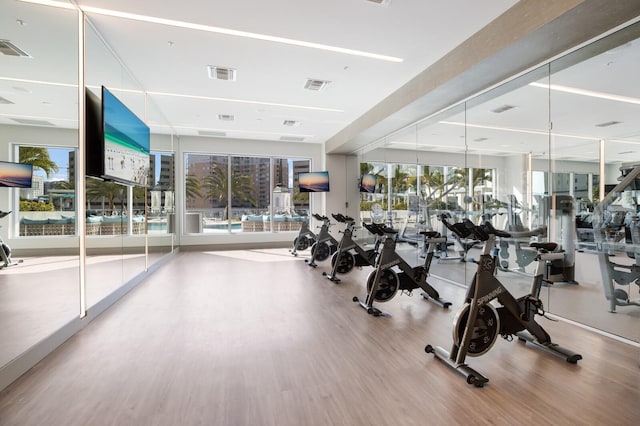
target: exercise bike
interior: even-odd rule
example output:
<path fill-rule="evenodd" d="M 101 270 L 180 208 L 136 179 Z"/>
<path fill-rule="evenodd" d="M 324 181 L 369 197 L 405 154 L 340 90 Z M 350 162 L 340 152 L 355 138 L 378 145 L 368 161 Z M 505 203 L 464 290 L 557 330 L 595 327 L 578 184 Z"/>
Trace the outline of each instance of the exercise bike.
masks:
<path fill-rule="evenodd" d="M 299 250 L 302 251 L 307 249 L 307 248 L 315 243 L 317 237 L 309 228 L 309 219 L 301 222 L 301 227 L 298 235 L 293 241 L 293 247 L 290 251 L 292 255 L 297 256 Z"/>
<path fill-rule="evenodd" d="M 410 266 L 396 251 L 396 230 L 381 224 L 372 224 L 367 226 L 370 231 L 378 234 L 382 239 L 382 248 L 377 259 L 376 268 L 369 276 L 367 280 L 367 297 L 363 300 L 355 296 L 352 300 L 356 302 L 370 314 L 376 316 L 391 316 L 377 308 L 373 305 L 374 301 L 385 302 L 392 299 L 399 290 L 406 292 L 410 295 L 414 289 L 421 288 L 424 292 L 420 294 L 426 299 L 446 309 L 452 304 L 440 298 L 439 294 L 427 281 L 431 262 L 434 256 L 436 245 L 447 241 L 435 231 L 420 231 L 424 239 L 424 244 L 428 246 L 424 264 L 414 267 Z M 400 270 L 399 274 L 392 269 L 397 266 Z"/>
<path fill-rule="evenodd" d="M 508 340 L 512 340 L 514 335 L 521 341 L 530 342 L 538 348 L 565 359 L 569 363 L 575 364 L 583 357 L 552 342 L 550 336 L 535 320 L 535 315 L 545 315 L 543 304 L 539 297 L 542 284 L 544 261 L 539 261 L 538 270 L 532 282 L 530 293 L 516 300 L 495 276 L 498 259 L 498 250 L 495 243 L 497 237 L 510 238 L 510 233 L 496 230 L 489 221 L 481 225 L 475 225 L 469 220 L 450 225 L 445 217 L 440 217 L 448 229 L 464 238 L 471 235 L 484 242 L 483 253 L 477 262 L 477 270 L 465 297 L 466 302 L 455 317 L 453 329 L 453 345 L 450 352 L 440 347 L 425 346 L 425 352 L 431 353 L 464 376 L 468 384 L 481 387 L 490 380 L 465 363 L 466 356 L 481 356 L 490 350 L 499 335 Z M 541 251 L 552 249 L 553 243 L 536 243 Z M 495 299 L 502 305 L 496 309 L 490 302 Z"/>
<path fill-rule="evenodd" d="M 15 261 L 11 259 L 11 248 L 3 241 L 0 236 L 0 270 L 8 267 L 17 265 L 23 262 L 22 259 Z M 9 215 L 12 211 L 6 212 L 0 211 L 0 219 L 1 219 Z"/>
<path fill-rule="evenodd" d="M 349 272 L 355 267 L 374 266 L 377 258 L 381 238 L 377 238 L 373 249 L 366 250 L 356 243 L 353 239 L 355 228 L 355 219 L 339 214 L 331 214 L 336 221 L 346 224 L 341 240 L 339 242 L 337 250 L 332 256 L 331 260 L 332 270 L 328 273 L 323 271 L 323 275 L 336 284 L 342 281 L 335 275 L 340 274 L 345 274 Z M 365 227 L 370 226 L 365 223 Z M 353 254 L 352 250 L 356 251 Z"/>
<path fill-rule="evenodd" d="M 336 252 L 339 242 L 328 232 L 331 225 L 329 218 L 325 216 L 321 216 L 317 214 L 313 214 L 313 217 L 322 222 L 320 229 L 316 237 L 316 242 L 311 247 L 311 259 L 305 259 L 306 263 L 313 268 L 317 267 L 316 261 L 323 261 Z"/>

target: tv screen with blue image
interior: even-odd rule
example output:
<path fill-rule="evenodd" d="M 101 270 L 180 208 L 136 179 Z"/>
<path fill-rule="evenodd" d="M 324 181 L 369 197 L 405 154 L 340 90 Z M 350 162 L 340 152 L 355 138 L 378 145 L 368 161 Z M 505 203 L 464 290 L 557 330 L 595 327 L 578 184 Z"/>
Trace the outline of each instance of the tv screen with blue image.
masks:
<path fill-rule="evenodd" d="M 117 98 L 103 86 L 102 91 L 102 116 L 104 147 L 104 163 L 103 178 L 125 183 L 129 183 L 146 187 L 150 164 L 150 128 L 132 112 Z"/>

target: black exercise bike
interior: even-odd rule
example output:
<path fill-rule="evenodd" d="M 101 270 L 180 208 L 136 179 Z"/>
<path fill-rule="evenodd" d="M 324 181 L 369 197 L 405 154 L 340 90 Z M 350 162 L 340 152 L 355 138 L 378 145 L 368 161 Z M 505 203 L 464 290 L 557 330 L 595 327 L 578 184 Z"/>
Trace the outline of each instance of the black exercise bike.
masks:
<path fill-rule="evenodd" d="M 421 294 L 424 298 L 445 308 L 449 307 L 452 303 L 442 299 L 437 291 L 427 282 L 430 266 L 435 253 L 435 246 L 447 241 L 438 232 L 430 231 L 423 231 L 419 233 L 424 239 L 424 244 L 428 246 L 424 264 L 414 267 L 410 266 L 396 251 L 396 230 L 381 224 L 370 224 L 366 227 L 373 233 L 377 233 L 382 239 L 382 248 L 377 258 L 376 268 L 369 276 L 367 282 L 367 297 L 363 300 L 354 296 L 353 301 L 358 303 L 370 314 L 376 316 L 390 316 L 384 313 L 373 305 L 374 301 L 385 302 L 392 299 L 399 290 L 410 294 L 415 289 L 420 288 L 424 291 Z M 396 272 L 393 267 L 397 267 L 400 271 Z"/>
<path fill-rule="evenodd" d="M 332 270 L 328 273 L 323 271 L 323 275 L 336 284 L 341 281 L 336 274 L 345 274 L 350 272 L 354 267 L 375 266 L 381 239 L 377 237 L 373 249 L 364 249 L 353 239 L 356 227 L 355 223 L 355 219 L 338 213 L 331 216 L 337 221 L 345 224 L 345 228 L 342 232 L 342 237 L 338 244 L 337 250 L 332 256 L 331 260 Z M 370 226 L 365 223 L 365 227 Z"/>
<path fill-rule="evenodd" d="M 511 238 L 510 233 L 496 230 L 489 221 L 481 225 L 475 225 L 467 219 L 462 222 L 450 224 L 445 217 L 440 217 L 444 224 L 453 232 L 464 238 L 471 235 L 484 242 L 483 253 L 477 262 L 477 270 L 465 297 L 465 303 L 455 317 L 453 331 L 453 345 L 450 352 L 440 347 L 425 346 L 425 351 L 432 354 L 466 377 L 466 382 L 480 388 L 490 380 L 465 363 L 466 356 L 480 356 L 488 352 L 499 336 L 512 341 L 514 334 L 521 341 L 529 342 L 539 348 L 564 359 L 570 363 L 575 364 L 583 357 L 552 342 L 550 336 L 535 320 L 535 316 L 545 314 L 542 302 L 539 297 L 543 279 L 544 260 L 539 256 L 539 267 L 534 277 L 529 294 L 517 299 L 511 294 L 495 276 L 498 259 L 498 250 L 496 246 L 496 237 Z M 537 243 L 535 247 L 542 253 L 554 248 L 555 243 Z M 491 304 L 491 300 L 497 300 L 501 306 L 496 308 Z"/>

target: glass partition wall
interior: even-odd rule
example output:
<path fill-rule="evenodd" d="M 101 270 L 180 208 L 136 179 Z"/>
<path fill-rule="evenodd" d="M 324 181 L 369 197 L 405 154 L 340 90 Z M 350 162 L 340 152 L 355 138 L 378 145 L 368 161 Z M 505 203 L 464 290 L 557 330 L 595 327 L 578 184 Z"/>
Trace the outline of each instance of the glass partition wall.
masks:
<path fill-rule="evenodd" d="M 560 259 L 543 264 L 545 280 L 540 297 L 549 313 L 640 343 L 640 276 L 636 252 L 640 253 L 638 194 L 640 176 L 640 120 L 640 90 L 635 80 L 640 70 L 640 24 L 635 24 L 584 47 L 375 142 L 359 152 L 360 172 L 377 174 L 379 183 L 374 193 L 361 194 L 361 220 L 371 220 L 371 203 L 382 204 L 385 220 L 399 228 L 412 222 L 445 233 L 439 218 L 443 214 L 455 222 L 468 218 L 475 223 L 490 220 L 495 227 L 512 233 L 512 238 L 499 240 L 499 279 L 518 297 L 528 293 L 537 264 L 536 250 L 528 245 L 533 241 L 554 242 Z M 449 261 L 464 256 L 478 257 L 479 246 L 458 241 L 449 231 L 447 250 L 442 250 L 430 268 L 433 276 L 465 285 L 471 279 L 476 265 Z M 407 184 L 401 187 L 393 179 L 402 178 Z M 399 197 L 408 200 L 405 204 L 397 202 Z"/>

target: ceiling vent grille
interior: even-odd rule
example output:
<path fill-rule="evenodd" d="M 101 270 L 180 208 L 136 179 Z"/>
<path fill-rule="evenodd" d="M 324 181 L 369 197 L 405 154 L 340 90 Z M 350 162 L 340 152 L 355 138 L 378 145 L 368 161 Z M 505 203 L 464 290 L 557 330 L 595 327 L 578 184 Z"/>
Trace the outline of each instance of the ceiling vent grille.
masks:
<path fill-rule="evenodd" d="M 220 121 L 234 121 L 235 119 L 234 115 L 226 114 L 220 114 L 219 113 L 218 118 Z"/>
<path fill-rule="evenodd" d="M 307 80 L 304 86 L 305 89 L 315 91 L 319 91 L 325 88 L 330 82 L 330 81 L 315 79 L 307 79 Z"/>
<path fill-rule="evenodd" d="M 226 132 L 218 131 L 209 131 L 199 130 L 198 133 L 198 135 L 202 136 L 211 137 L 224 137 L 226 136 Z"/>
<path fill-rule="evenodd" d="M 294 142 L 302 142 L 304 141 L 304 137 L 286 136 L 281 136 L 280 139 L 280 141 Z"/>
<path fill-rule="evenodd" d="M 596 124 L 596 127 L 607 127 L 612 126 L 617 124 L 621 124 L 623 122 L 615 121 L 607 121 L 609 122 L 599 123 L 601 124 Z"/>
<path fill-rule="evenodd" d="M 283 123 L 284 126 L 295 127 L 299 126 L 300 124 L 300 122 L 299 121 L 291 120 L 284 120 Z"/>
<path fill-rule="evenodd" d="M 7 99 L 2 97 L 0 97 L 0 104 L 14 104 L 14 103 Z"/>
<path fill-rule="evenodd" d="M 209 78 L 211 79 L 231 81 L 236 81 L 236 70 L 234 69 L 222 67 L 214 66 L 209 66 L 208 69 Z"/>
<path fill-rule="evenodd" d="M 0 53 L 10 56 L 31 57 L 30 55 L 21 49 L 16 46 L 8 40 L 0 40 Z"/>
<path fill-rule="evenodd" d="M 492 110 L 490 110 L 494 113 L 502 113 L 511 109 L 513 109 L 517 107 L 513 105 L 504 104 L 506 105 L 504 105 L 499 107 Z"/>
<path fill-rule="evenodd" d="M 10 119 L 20 124 L 38 126 L 54 126 L 54 124 L 44 120 L 24 119 L 14 118 Z"/>

